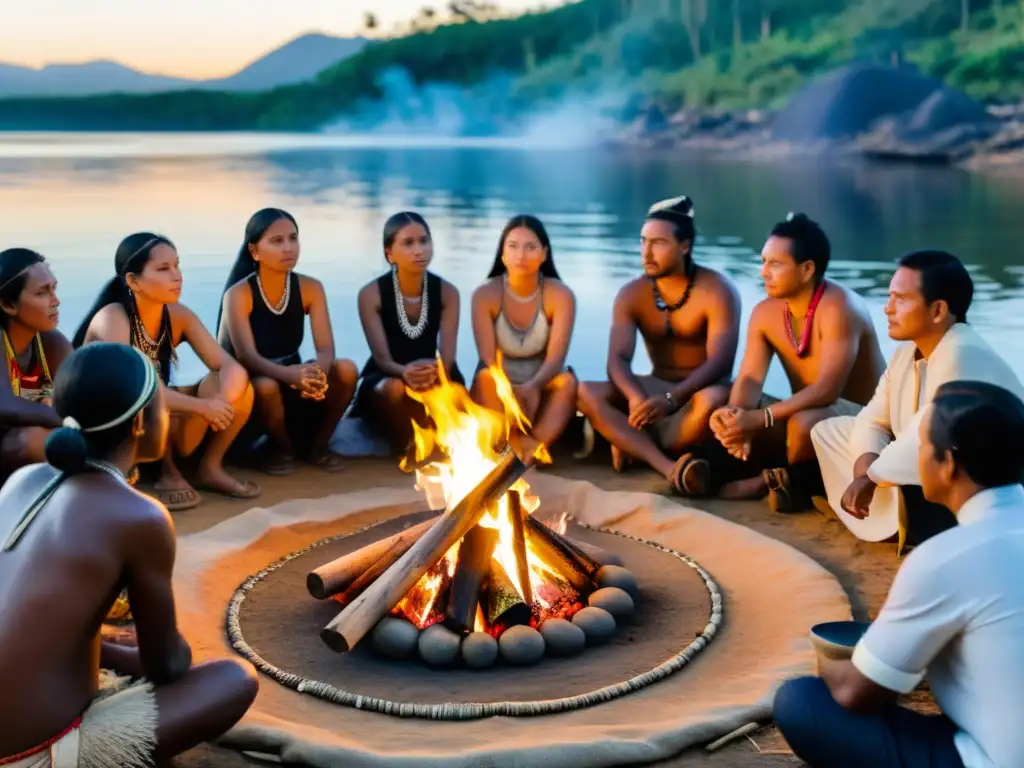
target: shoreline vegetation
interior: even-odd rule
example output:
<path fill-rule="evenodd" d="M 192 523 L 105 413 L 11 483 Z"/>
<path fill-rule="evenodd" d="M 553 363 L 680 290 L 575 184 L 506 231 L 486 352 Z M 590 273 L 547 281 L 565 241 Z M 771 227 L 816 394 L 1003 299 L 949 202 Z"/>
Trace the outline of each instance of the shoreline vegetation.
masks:
<path fill-rule="evenodd" d="M 465 0 L 438 10 L 428 6 L 392 38 L 379 37 L 306 83 L 251 94 L 189 90 L 154 94 L 0 99 L 0 131 L 162 131 L 367 132 L 397 127 L 466 136 L 506 135 L 525 130 L 537 118 L 572 110 L 559 129 L 567 136 L 584 129 L 609 145 L 660 149 L 686 147 L 764 158 L 797 152 L 859 154 L 870 158 L 968 166 L 1024 165 L 1024 0 L 585 0 L 510 18 L 483 0 Z M 366 35 L 378 34 L 376 18 L 367 13 Z"/>

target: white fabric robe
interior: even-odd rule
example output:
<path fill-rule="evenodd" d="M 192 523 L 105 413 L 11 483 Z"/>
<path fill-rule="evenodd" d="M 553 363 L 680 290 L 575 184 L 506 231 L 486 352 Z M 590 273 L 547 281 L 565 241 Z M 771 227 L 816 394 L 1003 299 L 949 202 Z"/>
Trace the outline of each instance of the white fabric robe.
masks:
<path fill-rule="evenodd" d="M 838 417 L 820 422 L 812 431 L 812 439 L 823 477 L 829 504 L 840 520 L 861 540 L 882 541 L 899 532 L 900 486 L 920 485 L 917 460 L 919 446 L 918 425 L 925 406 L 933 399 L 935 391 L 944 383 L 959 380 L 982 381 L 1005 388 L 1024 399 L 1024 387 L 1007 363 L 968 324 L 955 324 L 944 336 L 927 360 L 919 357 L 916 346 L 909 342 L 900 345 L 893 355 L 872 399 L 856 417 Z M 878 484 L 867 519 L 858 520 L 841 509 L 841 499 L 853 478 L 853 467 L 857 459 L 867 452 L 880 454 L 867 473 Z"/>

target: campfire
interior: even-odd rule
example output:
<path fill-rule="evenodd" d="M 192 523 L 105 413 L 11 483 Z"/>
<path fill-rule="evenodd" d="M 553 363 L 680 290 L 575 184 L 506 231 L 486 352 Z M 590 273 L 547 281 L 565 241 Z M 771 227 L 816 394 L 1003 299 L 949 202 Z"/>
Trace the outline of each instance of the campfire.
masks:
<path fill-rule="evenodd" d="M 433 515 L 425 521 L 319 567 L 307 575 L 307 589 L 316 599 L 333 599 L 345 607 L 323 630 L 320 637 L 336 652 L 349 652 L 369 634 L 376 650 L 395 658 L 418 654 L 430 664 L 444 665 L 461 658 L 471 667 L 490 666 L 500 655 L 512 663 L 532 663 L 545 654 L 567 654 L 611 638 L 617 622 L 632 613 L 637 581 L 616 556 L 566 536 L 566 514 L 551 526 L 533 517 L 541 502 L 523 477 L 532 462 L 551 461 L 544 446 L 535 446 L 525 459 L 508 443 L 514 424 L 526 432 L 530 425 L 514 397 L 511 385 L 500 368 L 491 368 L 507 413 L 500 414 L 475 404 L 464 387 L 446 380 L 426 393 L 409 392 L 427 409 L 429 428 L 414 423 L 415 455 L 402 466 L 416 476 L 416 488 L 423 491 Z"/>

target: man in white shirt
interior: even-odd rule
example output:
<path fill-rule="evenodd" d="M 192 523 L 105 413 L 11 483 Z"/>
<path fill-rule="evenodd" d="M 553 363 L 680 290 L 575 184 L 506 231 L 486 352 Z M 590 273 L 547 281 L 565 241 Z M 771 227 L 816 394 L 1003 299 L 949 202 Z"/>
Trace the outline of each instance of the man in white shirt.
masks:
<path fill-rule="evenodd" d="M 784 684 L 775 696 L 774 719 L 795 753 L 812 766 L 849 767 L 1014 768 L 1024 765 L 1024 488 L 1020 484 L 1024 474 L 1024 402 L 1009 391 L 984 382 L 960 381 L 941 385 L 920 424 L 919 469 L 924 497 L 955 512 L 959 524 L 930 538 L 911 552 L 901 566 L 882 610 L 856 646 L 851 661 L 820 661 L 820 678 L 803 678 Z M 910 693 L 926 676 L 942 715 L 923 715 L 895 705 L 896 695 Z"/>
<path fill-rule="evenodd" d="M 810 433 L 824 482 L 829 507 L 856 536 L 867 541 L 885 541 L 899 534 L 901 551 L 906 535 L 914 545 L 956 523 L 950 513 L 927 503 L 922 497 L 916 459 L 918 448 L 917 429 L 923 408 L 943 383 L 960 379 L 987 381 L 1024 398 L 1024 388 L 1006 362 L 966 322 L 973 295 L 973 281 L 957 257 L 941 251 L 925 250 L 904 255 L 891 281 L 886 309 L 890 337 L 903 343 L 896 349 L 870 403 L 855 417 L 837 417 L 819 423 Z"/>

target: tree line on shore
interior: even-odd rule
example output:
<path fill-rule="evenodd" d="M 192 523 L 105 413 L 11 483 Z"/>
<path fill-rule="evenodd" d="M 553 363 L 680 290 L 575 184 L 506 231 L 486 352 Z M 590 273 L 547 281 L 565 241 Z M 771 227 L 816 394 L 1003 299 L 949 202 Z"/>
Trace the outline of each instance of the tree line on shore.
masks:
<path fill-rule="evenodd" d="M 0 130 L 314 130 L 385 96 L 382 80 L 388 71 L 401 70 L 413 85 L 446 84 L 495 103 L 494 108 L 511 117 L 572 95 L 626 94 L 615 107 L 624 113 L 653 98 L 666 108 L 769 108 L 777 105 L 811 78 L 850 60 L 865 59 L 910 64 L 982 101 L 1007 101 L 1024 99 L 1024 0 L 584 0 L 509 18 L 487 0 L 457 0 L 440 9 L 428 6 L 400 29 L 383 33 L 375 16 L 367 14 L 365 32 L 376 38 L 358 53 L 321 72 L 313 81 L 256 93 L 185 91 L 144 95 L 113 94 L 71 98 L 17 98 L 0 100 Z M 484 87 L 497 76 L 507 85 L 499 91 Z"/>

